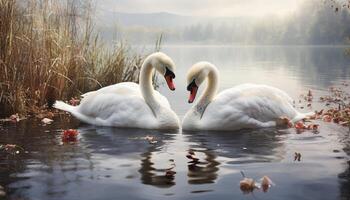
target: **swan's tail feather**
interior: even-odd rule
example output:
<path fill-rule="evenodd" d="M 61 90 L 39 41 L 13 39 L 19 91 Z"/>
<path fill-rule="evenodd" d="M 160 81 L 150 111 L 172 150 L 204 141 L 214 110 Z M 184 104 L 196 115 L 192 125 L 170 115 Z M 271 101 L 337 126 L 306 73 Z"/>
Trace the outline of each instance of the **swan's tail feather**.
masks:
<path fill-rule="evenodd" d="M 68 112 L 75 117 L 81 121 L 85 123 L 99 125 L 101 125 L 101 123 L 95 122 L 97 121 L 93 118 L 80 113 L 76 106 L 72 106 L 63 102 L 64 101 L 56 101 L 54 105 L 53 106 L 54 108 L 62 110 Z"/>
<path fill-rule="evenodd" d="M 297 116 L 291 121 L 294 123 L 303 119 L 311 117 L 312 116 L 316 114 L 313 112 L 309 112 L 307 113 L 298 113 Z"/>
<path fill-rule="evenodd" d="M 54 108 L 62 110 L 68 112 L 73 113 L 71 112 L 75 111 L 75 109 L 76 107 L 70 105 L 65 103 L 62 101 L 56 101 L 53 106 Z"/>

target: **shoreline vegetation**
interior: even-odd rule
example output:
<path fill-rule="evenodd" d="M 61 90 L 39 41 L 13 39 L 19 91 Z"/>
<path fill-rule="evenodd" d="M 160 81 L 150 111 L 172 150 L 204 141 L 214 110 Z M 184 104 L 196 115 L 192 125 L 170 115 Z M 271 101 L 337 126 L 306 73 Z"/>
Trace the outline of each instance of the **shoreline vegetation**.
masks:
<path fill-rule="evenodd" d="M 1 70 L 0 77 L 0 119 L 15 113 L 22 117 L 32 114 L 40 113 L 44 108 L 50 108 L 57 98 L 67 100 L 89 91 L 98 89 L 104 86 L 125 81 L 137 82 L 140 67 L 145 56 L 131 51 L 129 46 L 120 41 L 112 49 L 103 43 L 95 29 L 92 18 L 93 12 L 93 7 L 90 1 L 65 0 L 61 1 L 51 0 L 30 0 L 26 1 L 12 0 L 0 0 L 0 66 Z M 156 43 L 156 50 L 160 48 L 161 36 Z"/>

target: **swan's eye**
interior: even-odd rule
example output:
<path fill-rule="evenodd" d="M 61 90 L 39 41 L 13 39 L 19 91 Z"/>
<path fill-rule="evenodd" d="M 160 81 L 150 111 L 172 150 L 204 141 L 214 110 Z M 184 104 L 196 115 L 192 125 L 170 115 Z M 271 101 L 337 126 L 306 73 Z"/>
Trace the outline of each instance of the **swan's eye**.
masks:
<path fill-rule="evenodd" d="M 174 79 L 175 78 L 175 74 L 170 70 L 169 71 L 168 67 L 166 67 L 166 72 L 164 76 L 167 77 L 165 76 L 169 76 Z"/>
<path fill-rule="evenodd" d="M 191 91 L 193 87 L 194 89 L 194 87 L 198 88 L 198 87 L 195 82 L 195 79 L 193 79 L 193 80 L 187 87 L 187 91 Z"/>

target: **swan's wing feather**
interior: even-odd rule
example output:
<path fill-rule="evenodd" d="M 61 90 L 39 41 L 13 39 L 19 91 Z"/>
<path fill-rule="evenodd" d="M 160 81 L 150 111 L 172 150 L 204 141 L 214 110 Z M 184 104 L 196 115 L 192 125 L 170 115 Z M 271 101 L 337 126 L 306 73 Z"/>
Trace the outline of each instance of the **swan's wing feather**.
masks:
<path fill-rule="evenodd" d="M 238 86 L 223 91 L 210 103 L 206 109 L 202 119 L 203 123 L 201 124 L 216 123 L 220 126 L 227 127 L 245 125 L 249 126 L 249 122 L 255 124 L 259 122 L 263 123 L 273 121 L 282 116 L 288 117 L 292 119 L 297 114 L 291 103 L 291 98 L 284 92 L 276 88 L 263 85 L 246 84 Z"/>
<path fill-rule="evenodd" d="M 120 83 L 104 87 L 98 90 L 85 93 L 86 94 L 81 95 L 82 97 L 87 98 L 88 96 L 92 96 L 98 94 L 104 94 L 111 93 L 129 96 L 137 96 L 142 97 L 142 96 L 139 85 L 135 83 L 131 82 L 123 82 L 121 83 Z M 154 91 L 155 98 L 158 100 L 161 105 L 167 108 L 170 108 L 170 105 L 166 97 L 165 97 L 157 91 Z"/>
<path fill-rule="evenodd" d="M 131 82 L 124 82 L 120 83 L 104 87 L 99 89 L 95 91 L 88 92 L 82 95 L 81 96 L 85 98 L 92 95 L 97 94 L 98 94 L 117 93 L 127 95 L 136 95 L 141 96 L 141 91 L 140 93 L 139 85 L 135 83 Z"/>
<path fill-rule="evenodd" d="M 113 126 L 134 127 L 144 127 L 144 124 L 149 124 L 150 127 L 156 123 L 156 120 L 151 110 L 144 100 L 138 96 L 126 95 L 122 95 L 114 93 L 97 93 L 93 95 L 86 98 L 82 102 L 79 107 L 79 112 L 85 116 L 95 120 L 94 124 L 103 125 Z"/>
<path fill-rule="evenodd" d="M 130 82 L 124 82 L 102 88 L 85 94 L 79 106 L 79 113 L 92 121 L 84 120 L 88 123 L 106 126 L 138 127 L 142 128 L 155 127 L 158 122 L 150 108 L 145 101 L 142 95 L 138 84 Z M 154 91 L 155 97 L 163 107 L 170 108 L 168 100 L 162 95 L 158 91 Z"/>

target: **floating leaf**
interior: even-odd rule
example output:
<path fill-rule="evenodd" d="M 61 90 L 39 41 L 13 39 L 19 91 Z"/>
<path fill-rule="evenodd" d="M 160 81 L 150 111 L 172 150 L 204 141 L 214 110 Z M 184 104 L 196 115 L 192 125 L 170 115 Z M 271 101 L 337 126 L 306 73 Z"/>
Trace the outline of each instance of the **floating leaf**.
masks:
<path fill-rule="evenodd" d="M 293 127 L 293 123 L 291 121 L 288 117 L 281 117 L 276 120 L 276 125 L 282 127 L 286 127 L 290 128 Z"/>
<path fill-rule="evenodd" d="M 294 159 L 294 161 L 301 161 L 301 153 L 295 152 Z"/>
<path fill-rule="evenodd" d="M 255 181 L 251 178 L 242 178 L 244 179 L 240 181 L 240 188 L 243 193 L 248 193 L 253 192 L 254 189 L 259 188 L 256 185 Z"/>
<path fill-rule="evenodd" d="M 75 142 L 77 141 L 78 131 L 74 129 L 67 129 L 69 130 L 65 130 L 62 135 L 62 142 L 67 143 L 71 142 Z"/>
<path fill-rule="evenodd" d="M 20 118 L 17 112 L 16 114 L 14 114 L 9 117 L 10 121 L 15 122 L 19 122 L 20 120 Z"/>
<path fill-rule="evenodd" d="M 323 121 L 327 122 L 331 122 L 332 121 L 332 117 L 329 115 L 324 115 L 322 118 Z"/>
<path fill-rule="evenodd" d="M 16 155 L 14 154 L 18 154 L 21 152 L 18 150 L 24 151 L 24 149 L 18 145 L 14 144 L 8 144 L 4 145 L 0 145 L 0 150 L 2 150 L 9 154 Z"/>
<path fill-rule="evenodd" d="M 302 121 L 298 121 L 300 122 L 295 123 L 294 127 L 298 130 L 303 129 L 307 129 L 307 127 Z"/>
<path fill-rule="evenodd" d="M 155 137 L 147 135 L 145 138 L 149 143 L 150 144 L 156 144 L 158 142 L 155 138 Z"/>
<path fill-rule="evenodd" d="M 316 130 L 314 131 L 318 130 L 319 126 L 318 124 L 309 124 L 308 126 L 307 124 L 307 129 L 310 130 Z"/>
<path fill-rule="evenodd" d="M 272 181 L 268 176 L 264 176 L 260 179 L 261 183 L 260 184 L 263 191 L 263 192 L 267 192 L 269 188 L 273 185 L 275 185 Z"/>
<path fill-rule="evenodd" d="M 40 121 L 44 124 L 50 124 L 54 121 L 53 120 L 48 118 L 44 118 Z"/>
<path fill-rule="evenodd" d="M 267 192 L 269 188 L 273 185 L 275 185 L 272 181 L 268 176 L 263 176 L 260 180 L 260 182 L 253 181 L 255 180 L 251 178 L 247 178 L 243 172 L 241 170 L 242 177 L 243 175 L 243 180 L 240 181 L 240 188 L 242 192 L 246 194 L 249 193 L 253 192 L 255 189 L 259 189 L 262 188 L 263 192 Z"/>

